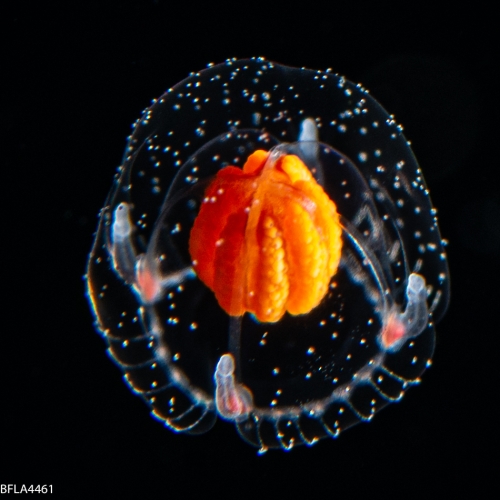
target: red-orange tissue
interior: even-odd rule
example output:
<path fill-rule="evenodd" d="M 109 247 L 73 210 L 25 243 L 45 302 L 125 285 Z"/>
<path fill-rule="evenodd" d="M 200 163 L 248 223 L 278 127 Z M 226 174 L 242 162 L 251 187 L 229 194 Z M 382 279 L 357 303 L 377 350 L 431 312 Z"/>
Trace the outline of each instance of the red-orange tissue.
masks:
<path fill-rule="evenodd" d="M 306 165 L 295 155 L 278 155 L 259 150 L 249 156 L 243 169 L 231 166 L 221 169 L 206 190 L 203 201 L 190 233 L 189 250 L 194 269 L 201 281 L 214 292 L 220 306 L 231 316 L 239 316 L 247 312 L 253 314 L 260 322 L 276 322 L 287 312 L 293 315 L 306 314 L 318 305 L 326 294 L 332 277 L 336 272 L 340 261 L 342 245 L 342 230 L 335 204 L 316 181 Z"/>

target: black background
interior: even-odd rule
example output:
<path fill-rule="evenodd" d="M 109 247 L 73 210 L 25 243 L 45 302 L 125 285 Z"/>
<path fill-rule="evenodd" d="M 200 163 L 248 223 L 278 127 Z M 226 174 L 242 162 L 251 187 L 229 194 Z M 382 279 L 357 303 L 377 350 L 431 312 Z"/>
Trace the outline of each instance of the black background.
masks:
<path fill-rule="evenodd" d="M 478 2 L 444 11 L 401 1 L 391 9 L 378 2 L 303 3 L 300 10 L 281 2 L 228 4 L 136 0 L 94 2 L 2 2 L 0 18 L 2 36 L 1 155 L 3 280 L 2 389 L 0 432 L 0 484 L 53 484 L 54 492 L 65 498 L 105 496 L 112 498 L 187 497 L 210 494 L 252 497 L 329 495 L 333 498 L 356 498 L 460 492 L 467 496 L 479 494 L 484 486 L 492 485 L 498 442 L 496 426 L 498 391 L 498 286 L 500 249 L 498 60 L 496 15 Z M 98 217 L 123 152 L 131 125 L 153 98 L 206 63 L 259 55 L 290 66 L 332 70 L 362 84 L 402 123 L 425 175 L 448 248 L 452 285 L 450 309 L 439 326 L 434 365 L 400 403 L 390 406 L 369 423 L 346 431 L 337 441 L 325 440 L 311 448 L 299 447 L 288 453 L 279 451 L 260 456 L 239 438 L 231 425 L 220 421 L 207 435 L 196 437 L 173 434 L 149 416 L 147 406 L 124 385 L 119 371 L 107 357 L 103 340 L 96 334 L 84 291 L 83 276 Z"/>

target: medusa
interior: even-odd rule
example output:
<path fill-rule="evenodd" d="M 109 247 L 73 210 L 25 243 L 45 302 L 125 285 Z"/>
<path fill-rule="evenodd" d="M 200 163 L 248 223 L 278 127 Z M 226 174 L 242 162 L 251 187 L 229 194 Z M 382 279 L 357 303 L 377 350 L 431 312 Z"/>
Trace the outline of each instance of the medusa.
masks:
<path fill-rule="evenodd" d="M 449 283 L 446 258 L 435 215 L 421 171 L 408 144 L 395 120 L 362 88 L 330 72 L 290 68 L 260 59 L 229 61 L 194 74 L 173 87 L 144 111 L 129 139 L 123 160 L 103 210 L 88 266 L 88 292 L 99 329 L 131 388 L 145 399 L 155 417 L 177 432 L 203 433 L 212 427 L 217 416 L 234 423 L 243 439 L 263 450 L 313 444 L 323 437 L 332 436 L 361 421 L 367 421 L 391 401 L 398 401 L 429 365 L 434 349 L 435 325 L 447 308 Z"/>

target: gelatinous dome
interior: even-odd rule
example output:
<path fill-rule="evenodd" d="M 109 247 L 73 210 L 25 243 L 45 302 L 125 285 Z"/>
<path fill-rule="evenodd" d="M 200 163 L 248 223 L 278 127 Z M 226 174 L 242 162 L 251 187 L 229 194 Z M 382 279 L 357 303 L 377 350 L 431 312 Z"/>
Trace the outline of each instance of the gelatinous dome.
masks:
<path fill-rule="evenodd" d="M 242 437 L 262 450 L 279 447 L 286 449 L 337 434 L 358 422 L 368 420 L 391 401 L 397 401 L 427 367 L 434 351 L 435 325 L 447 308 L 449 283 L 446 257 L 436 218 L 421 171 L 400 127 L 364 88 L 330 72 L 290 68 L 260 59 L 229 61 L 194 74 L 173 87 L 144 111 L 129 139 L 123 162 L 104 207 L 88 266 L 88 292 L 99 330 L 132 389 L 143 397 L 155 416 L 176 432 L 202 433 L 212 426 L 217 415 L 234 423 Z"/>

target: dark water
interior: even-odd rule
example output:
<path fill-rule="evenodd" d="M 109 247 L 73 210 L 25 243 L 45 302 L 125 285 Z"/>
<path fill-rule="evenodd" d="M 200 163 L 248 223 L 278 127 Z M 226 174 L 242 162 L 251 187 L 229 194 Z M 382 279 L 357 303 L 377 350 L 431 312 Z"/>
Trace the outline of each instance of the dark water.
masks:
<path fill-rule="evenodd" d="M 8 41 L 2 45 L 4 90 L 0 124 L 3 143 L 4 259 L 4 392 L 0 437 L 4 459 L 1 484 L 53 484 L 55 492 L 67 498 L 98 493 L 123 498 L 221 493 L 239 494 L 242 489 L 259 496 L 327 493 L 342 498 L 439 490 L 457 486 L 469 494 L 479 484 L 492 483 L 492 466 L 483 449 L 495 438 L 492 405 L 496 388 L 500 230 L 498 155 L 498 101 L 494 70 L 496 36 L 492 13 L 454 9 L 453 14 L 397 13 L 379 8 L 331 7 L 332 11 L 248 6 L 241 12 L 193 5 L 140 1 L 68 4 L 61 8 L 16 6 L 16 12 L 1 13 Z M 449 241 L 448 253 L 452 286 L 450 308 L 439 326 L 433 366 L 399 404 L 390 405 L 370 423 L 349 429 L 336 440 L 325 440 L 311 448 L 299 447 L 291 452 L 270 452 L 260 457 L 236 435 L 233 426 L 220 421 L 210 433 L 196 437 L 172 434 L 149 416 L 147 407 L 124 386 L 120 372 L 105 355 L 105 346 L 93 327 L 82 279 L 97 220 L 133 122 L 155 96 L 208 63 L 255 55 L 293 66 L 330 69 L 364 85 L 402 125 L 427 180 L 443 237 Z"/>

